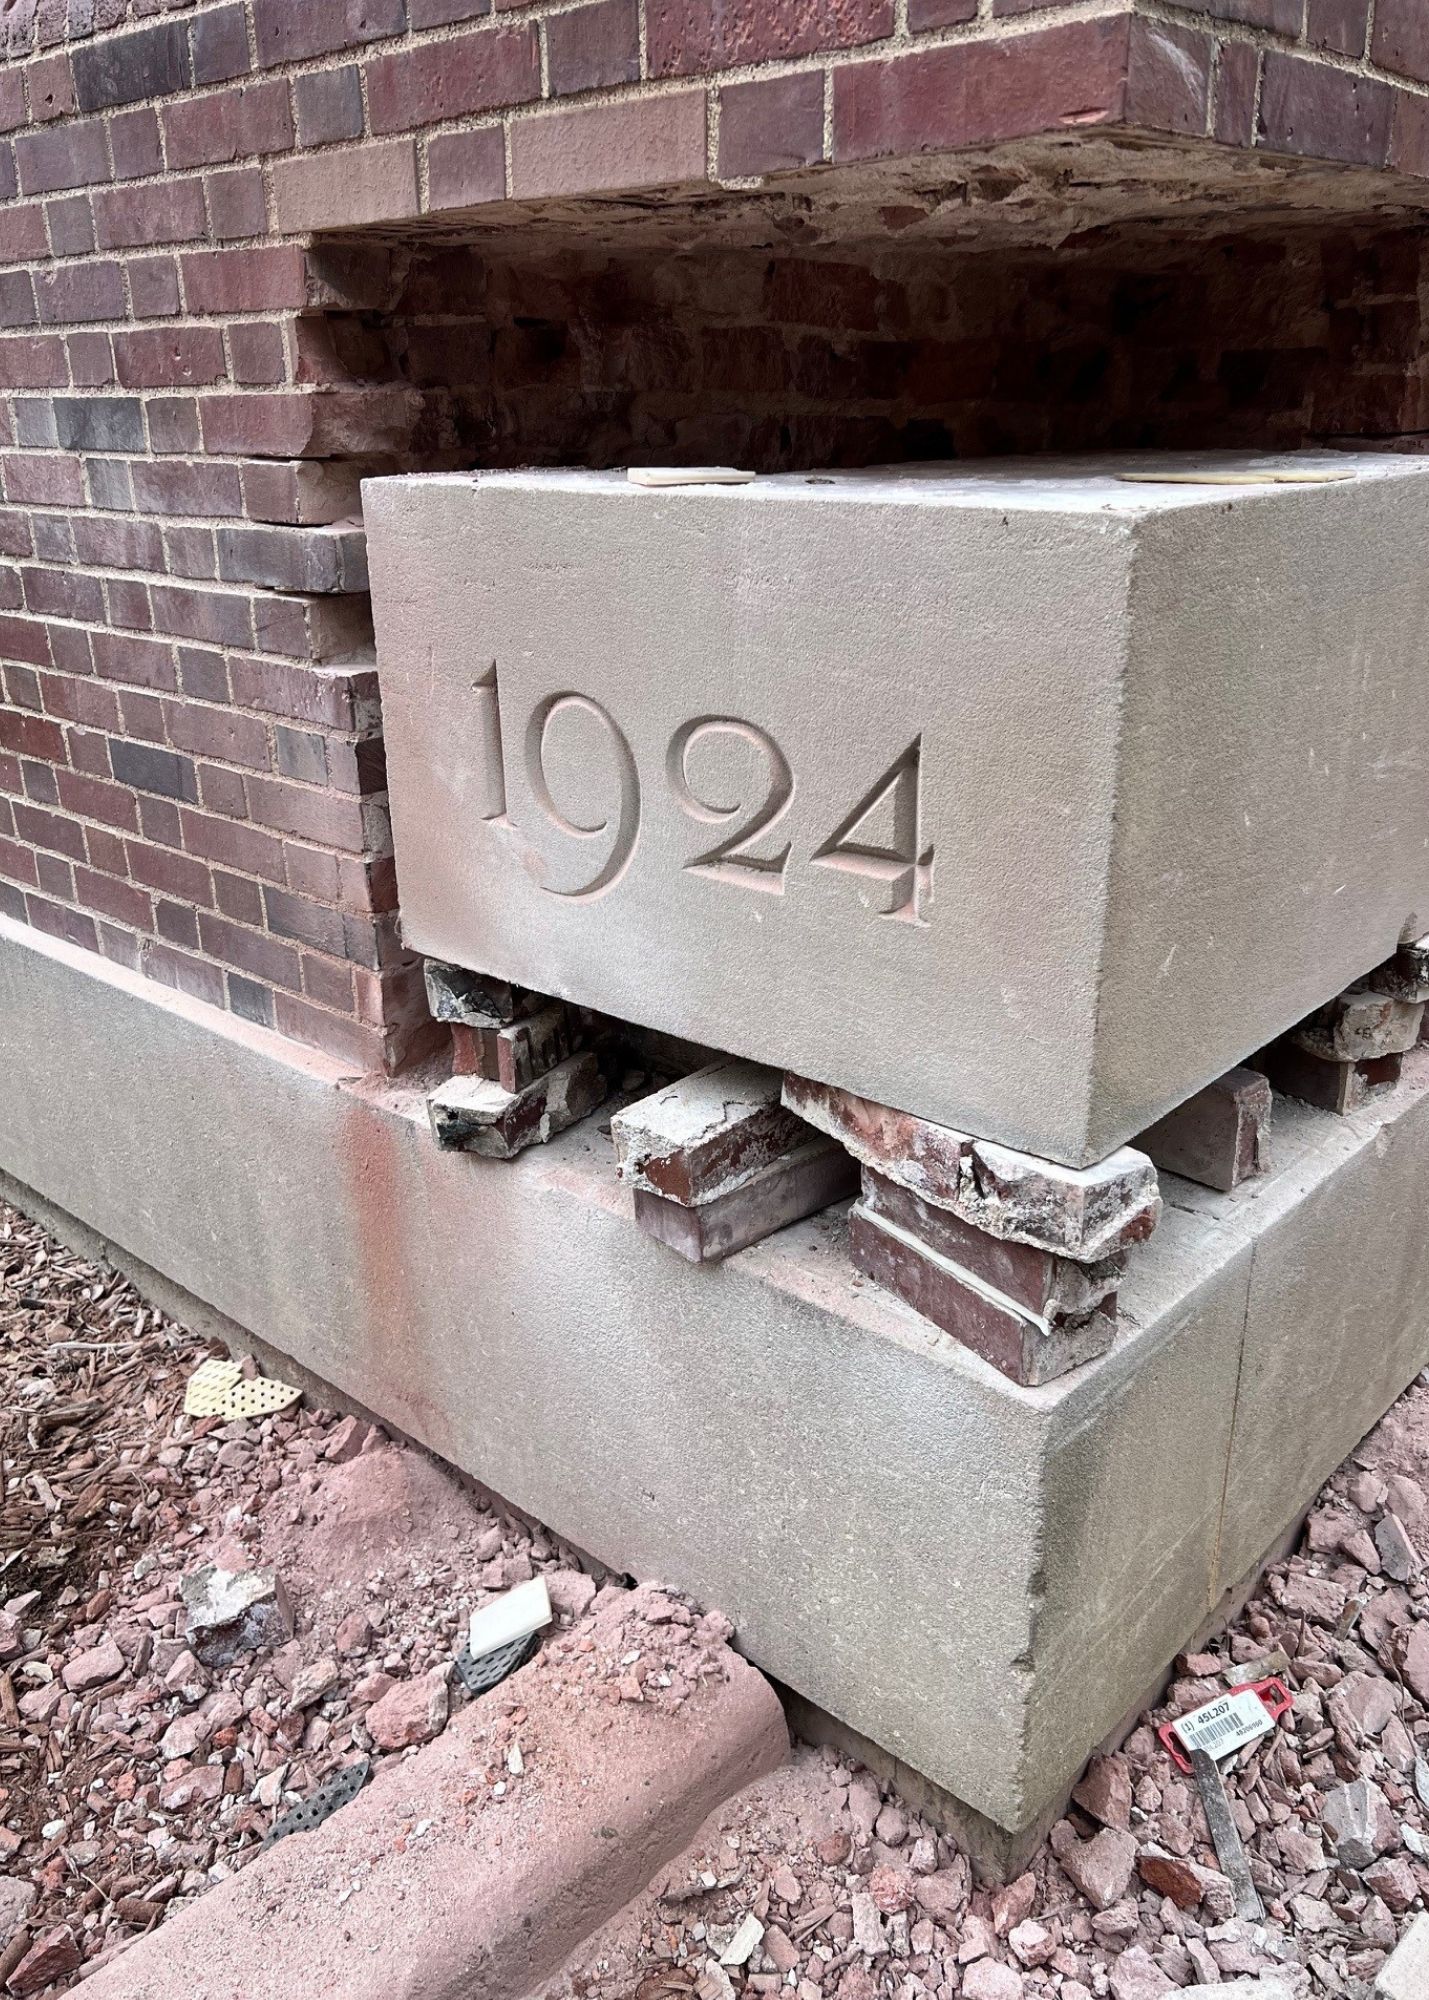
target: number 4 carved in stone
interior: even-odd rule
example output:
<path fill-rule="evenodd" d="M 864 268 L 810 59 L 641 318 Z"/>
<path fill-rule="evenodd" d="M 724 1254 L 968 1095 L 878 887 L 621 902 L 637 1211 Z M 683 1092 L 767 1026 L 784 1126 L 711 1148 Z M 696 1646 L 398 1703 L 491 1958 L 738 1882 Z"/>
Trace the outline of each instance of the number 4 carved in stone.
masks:
<path fill-rule="evenodd" d="M 933 847 L 922 847 L 921 820 L 921 739 L 919 735 L 876 782 L 811 858 L 813 865 L 842 869 L 867 881 L 891 884 L 891 898 L 881 915 L 921 925 L 927 924 L 932 892 Z"/>

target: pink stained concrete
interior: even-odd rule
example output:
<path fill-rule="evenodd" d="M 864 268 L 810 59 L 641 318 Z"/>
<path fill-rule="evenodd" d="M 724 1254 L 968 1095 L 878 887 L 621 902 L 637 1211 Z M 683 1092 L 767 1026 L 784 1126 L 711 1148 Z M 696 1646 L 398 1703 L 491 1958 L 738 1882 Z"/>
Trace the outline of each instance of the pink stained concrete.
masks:
<path fill-rule="evenodd" d="M 648 1587 L 633 1593 L 605 1591 L 592 1618 L 571 1634 L 552 1637 L 534 1662 L 489 1696 L 462 1709 L 440 1739 L 410 1759 L 382 1770 L 366 1792 L 313 1833 L 292 1837 L 140 1941 L 85 1984 L 86 2000 L 320 2000 L 512 2000 L 556 1968 L 583 1938 L 609 1919 L 688 1843 L 708 1813 L 740 1787 L 784 1762 L 789 1746 L 781 1708 L 769 1684 L 704 1625 L 677 1635 L 689 1692 L 677 1707 L 638 1698 L 639 1682 L 622 1663 L 635 1648 L 653 1661 L 666 1629 L 641 1617 L 642 1605 L 667 1603 Z M 513 1743 L 525 1770 L 509 1769 Z"/>

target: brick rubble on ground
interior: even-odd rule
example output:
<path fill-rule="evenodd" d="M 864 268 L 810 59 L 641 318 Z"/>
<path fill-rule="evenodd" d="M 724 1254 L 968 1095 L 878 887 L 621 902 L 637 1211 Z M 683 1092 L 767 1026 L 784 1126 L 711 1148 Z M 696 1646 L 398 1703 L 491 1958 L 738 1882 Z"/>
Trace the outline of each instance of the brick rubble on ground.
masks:
<path fill-rule="evenodd" d="M 0 1862 L 27 1894 L 0 1894 L 0 1990 L 63 1991 L 77 1971 L 249 1860 L 275 1821 L 361 1755 L 378 1760 L 437 1732 L 455 1698 L 447 1674 L 471 1609 L 538 1572 L 546 1576 L 559 1626 L 587 1611 L 598 1590 L 545 1533 L 529 1529 L 361 1420 L 306 1408 L 256 1422 L 189 1421 L 181 1412 L 184 1383 L 209 1347 L 148 1308 L 120 1278 L 71 1254 L 12 1210 L 0 1208 L 0 1314 L 5 1502 L 0 1541 L 7 1591 L 0 1603 Z M 283 1626 L 255 1619 L 275 1597 L 252 1573 L 272 1569 L 292 1606 Z M 212 1602 L 225 1593 L 236 1620 L 213 1624 Z M 409 1710 L 402 1728 L 376 1725 Z"/>

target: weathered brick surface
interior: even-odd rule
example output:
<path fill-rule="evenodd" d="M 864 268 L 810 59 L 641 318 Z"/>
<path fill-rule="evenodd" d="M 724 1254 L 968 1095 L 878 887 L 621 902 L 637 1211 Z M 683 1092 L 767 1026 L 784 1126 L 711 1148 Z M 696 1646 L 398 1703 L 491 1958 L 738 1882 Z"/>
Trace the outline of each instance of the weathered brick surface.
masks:
<path fill-rule="evenodd" d="M 1260 122 L 1262 143 L 1270 150 L 1373 166 L 1384 166 L 1388 158 L 1394 107 L 1393 92 L 1387 83 L 1271 50 L 1264 61 Z"/>
<path fill-rule="evenodd" d="M 503 198 L 506 191 L 505 143 L 500 128 L 486 128 L 474 132 L 445 134 L 434 137 L 428 146 L 429 208 L 433 211 L 464 208 Z"/>
<path fill-rule="evenodd" d="M 551 94 L 562 95 L 637 81 L 640 74 L 639 10 L 635 0 L 595 0 L 595 4 L 579 7 L 568 13 L 553 15 L 546 27 L 547 65 Z"/>
<path fill-rule="evenodd" d="M 656 76 L 689 75 L 742 65 L 855 46 L 889 37 L 896 21 L 893 0 L 764 0 L 758 5 L 729 5 L 726 0 L 650 0 L 647 11 L 651 69 Z"/>
<path fill-rule="evenodd" d="M 1388 72 L 1424 82 L 1429 80 L 1429 12 L 1416 0 L 1377 0 L 1371 51 L 1375 62 Z"/>
<path fill-rule="evenodd" d="M 539 42 L 532 26 L 487 29 L 471 35 L 372 60 L 366 67 L 366 86 L 372 130 L 376 135 L 409 130 L 470 113 L 478 113 L 535 99 L 541 95 Z"/>
<path fill-rule="evenodd" d="M 836 69 L 833 79 L 833 153 L 836 161 L 861 160 L 983 145 L 1066 126 L 1118 122 L 1124 107 L 1129 36 L 1126 16 L 1054 27 L 1015 41 L 965 42 Z"/>
<path fill-rule="evenodd" d="M 825 157 L 824 132 L 825 76 L 814 71 L 726 86 L 719 95 L 719 174 L 730 179 L 753 178 L 818 163 Z"/>
<path fill-rule="evenodd" d="M 416 148 L 409 138 L 281 162 L 273 168 L 275 220 L 279 230 L 293 233 L 401 219 L 413 215 L 419 206 Z"/>
<path fill-rule="evenodd" d="M 1408 234 L 1188 243 L 1135 233 L 1061 258 L 1026 251 L 978 269 L 952 251 L 904 250 L 922 210 L 891 204 L 882 243 L 656 257 L 607 248 L 471 253 L 392 245 L 403 223 L 495 204 L 735 181 L 1126 122 L 1151 133 L 1429 176 L 1429 14 L 1411 0 L 1192 0 L 1067 17 L 1053 0 L 515 0 L 23 0 L 5 13 L 0 109 L 0 909 L 361 1064 L 396 1059 L 422 1030 L 420 974 L 399 948 L 363 555 L 353 529 L 359 475 L 400 465 L 707 456 L 767 467 L 1112 444 L 1298 444 L 1307 431 L 1390 434 L 1429 428 L 1419 337 L 1423 250 Z"/>
<path fill-rule="evenodd" d="M 512 138 L 511 191 L 516 198 L 534 199 L 569 191 L 672 185 L 704 178 L 706 155 L 706 101 L 703 93 L 693 91 L 606 105 L 594 104 L 517 126 Z"/>

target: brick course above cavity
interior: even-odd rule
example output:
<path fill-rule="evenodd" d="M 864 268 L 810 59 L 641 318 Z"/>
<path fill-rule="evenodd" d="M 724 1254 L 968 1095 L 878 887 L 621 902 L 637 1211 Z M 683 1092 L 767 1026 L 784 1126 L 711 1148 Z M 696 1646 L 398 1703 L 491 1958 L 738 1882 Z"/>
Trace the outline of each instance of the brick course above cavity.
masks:
<path fill-rule="evenodd" d="M 1399 236 L 1204 250 L 1194 271 L 1174 256 L 950 267 L 896 253 L 920 213 L 901 199 L 883 210 L 879 252 L 626 257 L 580 249 L 513 260 L 309 237 L 458 216 L 469 229 L 491 203 L 708 186 L 1051 133 L 1116 128 L 1429 177 L 1429 45 L 1418 0 L 1365 0 L 1177 0 L 1150 11 L 1133 0 L 561 0 L 13 0 L 0 35 L 0 909 L 365 1065 L 398 1061 L 422 1036 L 420 986 L 399 943 L 356 486 L 363 470 L 518 459 L 728 456 L 767 466 L 1091 441 L 1296 440 L 1306 431 L 1425 428 L 1418 246 Z M 1261 257 L 1273 309 L 1247 305 L 1246 274 Z"/>

